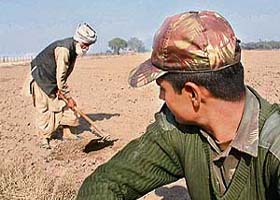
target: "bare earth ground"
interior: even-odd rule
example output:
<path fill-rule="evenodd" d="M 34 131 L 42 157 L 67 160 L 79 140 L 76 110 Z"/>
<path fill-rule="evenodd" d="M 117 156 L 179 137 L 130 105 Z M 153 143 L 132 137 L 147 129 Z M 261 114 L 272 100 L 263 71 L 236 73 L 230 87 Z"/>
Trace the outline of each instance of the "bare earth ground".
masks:
<path fill-rule="evenodd" d="M 113 146 L 104 148 L 98 151 L 92 151 L 88 153 L 83 152 L 84 148 L 94 137 L 90 132 L 85 121 L 81 120 L 81 124 L 77 131 L 85 139 L 78 141 L 63 141 L 57 140 L 52 143 L 53 150 L 46 150 L 39 147 L 40 139 L 36 134 L 34 122 L 35 117 L 31 99 L 21 95 L 22 85 L 29 69 L 29 65 L 9 66 L 0 66 L 0 73 L 0 182 L 0 199 L 73 199 L 85 177 L 92 173 L 98 166 L 108 160 L 126 144 L 133 139 L 139 137 L 145 130 L 146 126 L 152 122 L 154 113 L 158 111 L 162 103 L 158 98 L 158 91 L 155 83 L 139 89 L 133 89 L 128 86 L 127 79 L 130 70 L 149 57 L 149 54 L 102 57 L 87 57 L 79 60 L 68 82 L 72 89 L 72 93 L 80 108 L 92 118 L 99 129 L 115 138 L 120 138 Z M 243 56 L 243 63 L 245 67 L 246 82 L 255 88 L 262 95 L 270 101 L 280 103 L 280 51 L 244 51 Z M 151 200 L 162 199 L 166 200 L 175 199 L 188 199 L 184 179 L 176 183 L 162 187 L 141 198 Z"/>

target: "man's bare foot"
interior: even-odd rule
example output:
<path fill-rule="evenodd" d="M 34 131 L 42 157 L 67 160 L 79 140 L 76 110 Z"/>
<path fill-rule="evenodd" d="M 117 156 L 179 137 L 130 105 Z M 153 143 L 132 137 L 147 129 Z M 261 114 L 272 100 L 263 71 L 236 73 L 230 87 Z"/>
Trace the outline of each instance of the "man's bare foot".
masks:
<path fill-rule="evenodd" d="M 81 138 L 71 132 L 70 128 L 68 127 L 70 126 L 63 126 L 63 139 L 73 140 L 77 140 Z"/>
<path fill-rule="evenodd" d="M 40 146 L 42 148 L 47 149 L 51 149 L 50 142 L 50 138 L 43 138 L 41 143 Z"/>

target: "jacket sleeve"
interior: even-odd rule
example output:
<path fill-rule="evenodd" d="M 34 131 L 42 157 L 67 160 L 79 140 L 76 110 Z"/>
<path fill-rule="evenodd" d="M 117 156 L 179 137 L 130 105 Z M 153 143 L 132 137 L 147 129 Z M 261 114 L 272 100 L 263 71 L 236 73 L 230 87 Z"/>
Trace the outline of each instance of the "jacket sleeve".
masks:
<path fill-rule="evenodd" d="M 278 198 L 280 198 L 280 171 L 279 169 L 278 175 L 277 186 L 277 190 Z"/>
<path fill-rule="evenodd" d="M 93 199 L 97 200 L 126 199 L 136 199 L 144 195 L 152 190 L 161 186 L 175 181 L 183 177 L 183 171 L 179 160 L 174 150 L 174 144 L 172 144 L 170 135 L 167 131 L 160 129 L 155 125 L 153 123 L 148 129 L 146 133 L 141 137 L 131 142 L 123 149 L 119 152 L 107 163 L 97 168 L 95 172 L 85 179 L 79 191 L 77 199 L 82 200 Z"/>
<path fill-rule="evenodd" d="M 55 50 L 55 56 L 57 67 L 56 74 L 57 86 L 60 91 L 67 99 L 70 98 L 70 92 L 66 82 L 67 80 L 67 71 L 69 67 L 69 51 L 67 48 L 63 47 L 57 47 Z"/>

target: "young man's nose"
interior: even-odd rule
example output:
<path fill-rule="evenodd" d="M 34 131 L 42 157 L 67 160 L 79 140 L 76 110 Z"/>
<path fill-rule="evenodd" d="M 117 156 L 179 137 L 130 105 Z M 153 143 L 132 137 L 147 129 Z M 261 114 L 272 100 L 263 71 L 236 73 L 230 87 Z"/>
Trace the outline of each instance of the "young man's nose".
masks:
<path fill-rule="evenodd" d="M 163 93 L 160 89 L 159 95 L 159 99 L 164 100 L 165 100 L 164 95 L 164 91 Z"/>

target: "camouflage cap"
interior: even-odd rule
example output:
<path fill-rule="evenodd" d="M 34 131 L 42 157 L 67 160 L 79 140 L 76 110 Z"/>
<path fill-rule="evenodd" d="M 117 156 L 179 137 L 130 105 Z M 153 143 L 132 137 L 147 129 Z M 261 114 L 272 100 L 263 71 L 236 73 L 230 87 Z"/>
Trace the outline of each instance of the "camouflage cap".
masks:
<path fill-rule="evenodd" d="M 153 49 L 151 58 L 146 61 L 136 68 L 131 71 L 129 77 L 129 84 L 133 87 L 137 87 L 142 86 L 152 81 L 169 72 L 189 73 L 211 71 L 219 70 L 234 64 L 240 62 L 241 52 L 239 45 L 239 41 L 235 36 L 234 32 L 229 23 L 222 16 L 215 12 L 211 11 L 202 11 L 196 12 L 192 11 L 168 17 L 154 36 Z"/>

